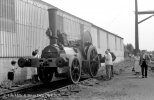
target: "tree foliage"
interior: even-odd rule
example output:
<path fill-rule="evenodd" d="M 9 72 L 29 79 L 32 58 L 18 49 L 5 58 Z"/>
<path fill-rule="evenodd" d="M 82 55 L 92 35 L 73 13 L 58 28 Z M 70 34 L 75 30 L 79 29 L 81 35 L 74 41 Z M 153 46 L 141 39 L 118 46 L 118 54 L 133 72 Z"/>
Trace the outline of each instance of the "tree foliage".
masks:
<path fill-rule="evenodd" d="M 127 44 L 125 48 L 127 49 L 127 52 L 132 53 L 134 53 L 134 48 L 132 44 L 130 43 L 128 44 Z"/>

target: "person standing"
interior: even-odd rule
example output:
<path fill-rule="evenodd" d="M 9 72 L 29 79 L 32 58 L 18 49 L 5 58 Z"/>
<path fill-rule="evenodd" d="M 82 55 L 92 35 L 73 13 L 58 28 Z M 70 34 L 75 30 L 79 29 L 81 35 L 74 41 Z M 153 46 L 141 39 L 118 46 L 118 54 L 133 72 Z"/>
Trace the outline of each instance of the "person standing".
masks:
<path fill-rule="evenodd" d="M 106 50 L 105 53 L 105 60 L 106 74 L 108 79 L 111 79 L 111 69 L 112 61 L 112 57 L 108 50 Z"/>
<path fill-rule="evenodd" d="M 113 65 L 113 61 L 115 61 L 116 57 L 114 53 L 109 50 L 111 49 L 107 49 L 111 55 L 112 56 L 112 60 L 111 69 L 111 77 L 114 77 L 114 70 Z"/>
<path fill-rule="evenodd" d="M 37 67 L 36 69 L 35 67 L 34 72 L 32 76 L 32 80 L 33 78 L 34 83 L 38 82 L 38 76 Z M 39 51 L 38 49 L 37 49 L 33 51 L 32 54 L 33 57 L 31 58 L 40 58 Z M 32 70 L 32 72 L 33 72 L 33 71 Z"/>
<path fill-rule="evenodd" d="M 138 52 L 137 54 L 134 58 L 134 70 L 136 75 L 139 75 L 140 71 L 141 73 L 141 68 L 139 64 L 140 58 L 140 56 Z"/>
<path fill-rule="evenodd" d="M 140 62 L 139 63 L 141 67 L 142 77 L 143 78 L 147 78 L 147 76 L 148 64 L 150 60 L 149 56 L 147 55 L 145 49 L 144 51 L 143 49 L 142 54 L 140 58 Z"/>
<path fill-rule="evenodd" d="M 16 66 L 15 68 L 16 63 L 17 62 L 13 60 L 12 62 L 11 60 L 11 65 L 12 65 L 10 70 L 7 75 L 9 81 L 8 84 L 8 89 L 11 89 L 13 84 L 14 79 L 14 75 L 15 71 L 17 68 Z"/>

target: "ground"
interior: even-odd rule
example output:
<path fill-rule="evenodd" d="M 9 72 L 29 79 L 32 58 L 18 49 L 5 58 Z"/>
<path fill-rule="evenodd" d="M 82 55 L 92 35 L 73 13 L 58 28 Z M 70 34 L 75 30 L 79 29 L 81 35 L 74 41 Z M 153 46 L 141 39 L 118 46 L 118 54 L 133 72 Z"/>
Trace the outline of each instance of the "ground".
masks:
<path fill-rule="evenodd" d="M 53 100 L 51 99 L 59 100 L 154 100 L 154 78 L 151 72 L 149 72 L 149 74 L 148 78 L 141 78 L 141 76 L 134 75 L 131 67 L 127 68 L 121 73 L 122 74 L 117 75 L 111 80 L 105 80 L 101 77 L 98 77 L 82 84 L 79 84 L 78 89 L 81 91 L 74 93 L 76 92 L 72 93 L 70 96 L 66 96 L 55 98 L 50 99 Z"/>
<path fill-rule="evenodd" d="M 132 70 L 133 62 L 129 60 L 125 60 L 124 62 L 120 63 L 114 65 L 115 70 L 114 73 L 115 73 L 114 77 L 110 80 L 106 80 L 105 75 L 101 76 L 100 77 L 101 73 L 104 73 L 104 70 L 99 70 L 99 75 L 96 77 L 82 82 L 78 84 L 76 84 L 68 88 L 58 91 L 57 91 L 54 93 L 41 95 L 39 99 L 38 97 L 38 100 L 42 100 L 42 98 L 45 100 L 154 100 L 154 71 L 153 73 L 150 69 L 148 72 L 148 77 L 146 78 L 142 78 L 141 75 L 134 75 L 134 71 L 133 73 Z"/>

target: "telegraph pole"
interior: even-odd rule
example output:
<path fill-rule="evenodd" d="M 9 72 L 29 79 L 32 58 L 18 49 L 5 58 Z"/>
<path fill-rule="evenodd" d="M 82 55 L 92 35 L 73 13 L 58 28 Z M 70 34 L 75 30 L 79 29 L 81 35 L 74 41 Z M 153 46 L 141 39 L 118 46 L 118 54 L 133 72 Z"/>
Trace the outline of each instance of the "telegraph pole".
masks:
<path fill-rule="evenodd" d="M 139 53 L 139 44 L 138 31 L 138 7 L 137 0 L 135 0 L 135 55 L 138 51 Z"/>
<path fill-rule="evenodd" d="M 139 24 L 149 19 L 154 16 L 154 10 L 148 11 L 139 11 L 138 13 L 138 4 L 137 0 L 135 0 L 135 55 L 138 51 L 139 53 L 139 41 L 138 28 L 138 24 Z M 144 14 L 149 14 L 151 15 L 146 18 L 138 22 L 138 15 L 146 15 Z"/>

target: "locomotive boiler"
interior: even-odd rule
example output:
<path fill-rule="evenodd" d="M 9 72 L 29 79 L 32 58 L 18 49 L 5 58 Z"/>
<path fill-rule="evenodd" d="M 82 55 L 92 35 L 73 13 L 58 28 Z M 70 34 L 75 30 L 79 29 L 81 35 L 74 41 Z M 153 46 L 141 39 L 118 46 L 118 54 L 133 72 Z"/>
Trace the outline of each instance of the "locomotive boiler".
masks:
<path fill-rule="evenodd" d="M 47 32 L 46 33 L 50 40 L 50 45 L 49 45 L 43 49 L 41 54 L 41 58 L 25 58 L 23 57 L 18 59 L 18 65 L 23 68 L 24 67 L 36 67 L 39 78 L 42 82 L 47 83 L 51 81 L 54 74 L 55 74 L 55 77 L 61 77 L 68 78 L 71 82 L 76 83 L 80 80 L 82 74 L 88 74 L 92 77 L 96 76 L 100 63 L 99 57 L 96 49 L 93 45 L 92 43 L 92 39 L 91 35 L 89 31 L 87 31 L 82 34 L 81 35 L 81 40 L 73 41 L 69 41 L 67 40 L 67 36 L 65 33 L 61 33 L 58 29 L 57 31 L 57 9 L 50 9 L 48 10 L 49 16 L 49 28 Z"/>

